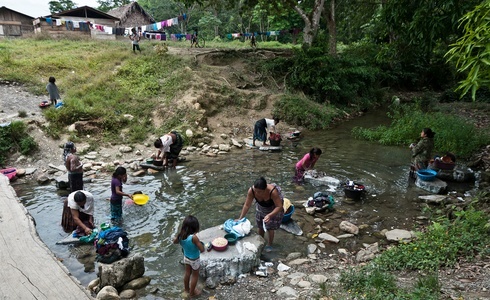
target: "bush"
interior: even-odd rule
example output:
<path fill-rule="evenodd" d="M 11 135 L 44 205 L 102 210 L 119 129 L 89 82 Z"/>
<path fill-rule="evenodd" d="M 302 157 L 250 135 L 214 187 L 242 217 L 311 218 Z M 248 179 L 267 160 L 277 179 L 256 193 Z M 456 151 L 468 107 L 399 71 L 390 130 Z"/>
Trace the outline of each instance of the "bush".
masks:
<path fill-rule="evenodd" d="M 382 126 L 371 129 L 356 127 L 352 130 L 353 135 L 357 138 L 378 142 L 385 145 L 408 145 L 414 142 L 418 139 L 423 128 L 428 127 L 432 129 L 436 134 L 434 139 L 435 151 L 443 154 L 447 152 L 455 153 L 459 157 L 468 157 L 482 147 L 490 143 L 490 134 L 480 130 L 460 117 L 448 115 L 440 112 L 432 113 L 424 113 L 414 105 L 402 105 L 396 107 L 389 115 L 393 120 L 390 127 Z"/>
<path fill-rule="evenodd" d="M 302 126 L 310 130 L 326 129 L 339 114 L 339 110 L 332 106 L 319 104 L 305 97 L 300 97 L 291 95 L 287 95 L 275 103 L 273 115 L 278 117 L 288 123 Z"/>
<path fill-rule="evenodd" d="M 490 239 L 488 235 L 487 226 L 488 219 L 483 211 L 478 211 L 471 207 L 465 211 L 455 211 L 456 219 L 452 221 L 446 218 L 442 218 L 427 228 L 426 232 L 417 234 L 417 239 L 411 243 L 401 244 L 384 252 L 375 261 L 378 265 L 391 270 L 408 269 L 421 270 L 436 270 L 444 266 L 453 267 L 461 256 L 471 261 L 475 256 L 475 253 L 483 252 L 486 246 L 490 243 Z"/>
<path fill-rule="evenodd" d="M 3 165 L 9 153 L 16 151 L 18 151 L 25 155 L 31 153 L 36 150 L 38 146 L 32 137 L 27 134 L 27 126 L 23 122 L 19 121 L 14 121 L 8 126 L 0 127 L 0 165 Z"/>

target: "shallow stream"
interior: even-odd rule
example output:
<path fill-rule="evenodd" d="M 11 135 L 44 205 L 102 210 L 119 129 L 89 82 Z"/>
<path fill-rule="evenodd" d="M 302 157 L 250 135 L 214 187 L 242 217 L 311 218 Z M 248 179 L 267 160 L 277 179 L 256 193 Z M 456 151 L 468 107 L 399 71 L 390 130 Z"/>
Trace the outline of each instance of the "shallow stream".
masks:
<path fill-rule="evenodd" d="M 202 229 L 222 224 L 226 219 L 239 217 L 247 190 L 259 176 L 265 176 L 268 182 L 280 184 L 285 195 L 297 208 L 292 218 L 312 229 L 313 217 L 306 215 L 301 208 L 306 199 L 326 187 L 309 184 L 298 185 L 293 182 L 294 164 L 313 147 L 320 147 L 323 152 L 315 168 L 343 181 L 352 180 L 363 183 L 369 192 L 364 201 L 352 202 L 345 198 L 341 189 L 334 192 L 336 215 L 357 225 L 368 224 L 367 232 L 357 237 L 349 239 L 336 246 L 354 250 L 364 243 L 371 243 L 377 240 L 372 234 L 385 228 L 390 229 L 395 228 L 412 229 L 414 216 L 421 215 L 416 196 L 427 193 L 408 183 L 408 171 L 410 156 L 408 147 L 389 147 L 353 139 L 349 131 L 355 126 L 375 126 L 389 122 L 383 112 L 373 112 L 355 120 L 349 121 L 334 129 L 320 132 L 303 132 L 303 137 L 299 142 L 283 141 L 284 150 L 280 152 L 267 152 L 254 149 L 234 150 L 230 153 L 216 158 L 193 156 L 173 170 L 136 178 L 130 178 L 123 188 L 125 192 L 142 191 L 150 196 L 150 201 L 144 206 L 124 206 L 123 228 L 128 232 L 133 252 L 137 252 L 145 257 L 146 276 L 153 278 L 149 287 L 156 287 L 168 298 L 177 298 L 182 290 L 183 267 L 179 263 L 182 254 L 179 246 L 171 243 L 185 215 L 192 214 L 198 218 Z M 40 237 L 56 256 L 60 258 L 70 271 L 84 286 L 96 278 L 94 256 L 85 254 L 89 246 L 68 246 L 55 244 L 67 236 L 60 226 L 63 198 L 54 185 L 42 186 L 25 184 L 13 184 L 17 194 L 35 220 Z M 109 220 L 110 175 L 85 185 L 86 189 L 95 195 L 95 217 L 98 225 Z M 284 257 L 290 252 L 297 251 L 305 253 L 307 246 L 313 240 L 301 237 L 279 230 L 276 236 L 273 255 L 276 259 Z M 254 208 L 247 215 L 254 224 Z M 156 299 L 152 294 L 142 295 L 146 299 Z M 328 219 L 320 214 L 316 217 Z M 333 247 L 327 251 L 335 252 Z"/>

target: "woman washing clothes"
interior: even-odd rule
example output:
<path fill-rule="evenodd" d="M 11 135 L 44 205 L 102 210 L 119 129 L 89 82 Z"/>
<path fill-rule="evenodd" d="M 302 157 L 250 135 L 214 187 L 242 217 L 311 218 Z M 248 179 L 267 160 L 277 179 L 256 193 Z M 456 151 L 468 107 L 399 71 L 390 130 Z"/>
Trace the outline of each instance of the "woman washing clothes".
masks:
<path fill-rule="evenodd" d="M 434 139 L 435 133 L 429 128 L 424 128 L 420 134 L 420 139 L 417 144 L 411 143 L 410 147 L 412 154 L 412 158 L 411 175 L 415 171 L 422 169 L 426 169 L 427 168 L 432 155 L 432 153 L 434 146 Z"/>
<path fill-rule="evenodd" d="M 163 160 L 163 166 L 169 166 L 169 160 L 172 160 L 170 167 L 175 167 L 177 164 L 178 157 L 183 147 L 183 139 L 181 135 L 175 131 L 171 131 L 173 132 L 168 133 L 158 139 L 154 142 L 154 146 L 159 149 L 155 157 L 154 155 L 154 159 L 159 159 L 161 154 Z"/>
<path fill-rule="evenodd" d="M 256 180 L 253 186 L 248 189 L 246 200 L 243 206 L 239 219 L 245 217 L 255 199 L 256 203 L 256 212 L 255 217 L 259 235 L 264 238 L 265 232 L 266 230 L 268 233 L 267 247 L 266 245 L 265 249 L 266 252 L 271 252 L 274 238 L 275 230 L 279 229 L 284 215 L 283 203 L 284 199 L 280 187 L 274 184 L 267 184 L 266 180 L 262 176 Z"/>
<path fill-rule="evenodd" d="M 313 148 L 308 152 L 310 153 L 305 154 L 303 158 L 297 162 L 295 166 L 296 170 L 296 175 L 295 177 L 298 182 L 300 182 L 303 180 L 304 174 L 307 170 L 312 170 L 314 167 L 319 158 L 322 153 L 322 150 L 318 148 Z"/>

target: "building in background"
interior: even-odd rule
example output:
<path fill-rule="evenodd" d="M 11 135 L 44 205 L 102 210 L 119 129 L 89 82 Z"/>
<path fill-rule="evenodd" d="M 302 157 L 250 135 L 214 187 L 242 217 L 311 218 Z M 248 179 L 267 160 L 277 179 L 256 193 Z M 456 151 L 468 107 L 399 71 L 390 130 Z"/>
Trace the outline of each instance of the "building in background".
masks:
<path fill-rule="evenodd" d="M 33 20 L 35 19 L 32 17 L 18 12 L 10 9 L 4 6 L 0 7 L 0 38 L 11 37 L 21 37 L 25 35 L 29 35 L 34 33 Z"/>

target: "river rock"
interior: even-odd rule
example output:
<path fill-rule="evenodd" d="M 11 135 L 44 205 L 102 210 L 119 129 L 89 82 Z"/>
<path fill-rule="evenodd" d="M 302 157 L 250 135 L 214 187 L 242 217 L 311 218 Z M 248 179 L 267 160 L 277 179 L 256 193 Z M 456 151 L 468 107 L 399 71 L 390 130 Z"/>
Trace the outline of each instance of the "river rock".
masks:
<path fill-rule="evenodd" d="M 123 299 L 137 299 L 137 295 L 135 290 L 129 289 L 125 290 L 123 290 L 119 295 L 120 298 Z"/>
<path fill-rule="evenodd" d="M 26 169 L 17 169 L 16 171 L 16 175 L 17 177 L 21 177 L 26 175 Z"/>
<path fill-rule="evenodd" d="M 415 182 L 415 185 L 420 188 L 435 194 L 440 194 L 446 190 L 447 188 L 447 183 L 438 178 L 433 178 L 435 179 L 431 181 L 427 181 L 421 180 L 418 176 Z"/>
<path fill-rule="evenodd" d="M 417 197 L 427 203 L 439 204 L 444 202 L 447 198 L 447 196 L 445 195 L 426 195 Z"/>
<path fill-rule="evenodd" d="M 298 294 L 296 290 L 295 291 L 292 287 L 286 286 L 282 286 L 284 287 L 279 288 L 277 292 L 276 293 L 278 297 L 283 297 L 287 299 L 291 298 L 296 299 L 298 296 Z"/>
<path fill-rule="evenodd" d="M 256 267 L 260 265 L 260 259 L 261 251 L 265 245 L 265 239 L 254 233 L 248 235 L 237 241 L 235 245 L 229 245 L 227 250 L 221 252 L 213 250 L 208 252 L 201 253 L 201 264 L 200 273 L 201 277 L 205 279 L 206 285 L 210 288 L 214 288 L 219 284 L 228 282 L 232 279 L 236 280 L 240 274 L 245 274 L 250 272 Z M 204 230 L 199 233 L 201 241 L 205 242 L 210 242 L 215 238 L 219 236 L 224 236 L 225 232 L 218 225 Z"/>
<path fill-rule="evenodd" d="M 27 168 L 26 171 L 26 175 L 31 175 L 37 171 L 37 168 Z"/>
<path fill-rule="evenodd" d="M 340 240 L 335 237 L 329 234 L 325 233 L 320 233 L 317 237 L 323 241 L 324 240 L 331 242 L 338 243 L 339 241 Z"/>
<path fill-rule="evenodd" d="M 386 232 L 385 235 L 388 241 L 407 242 L 411 241 L 412 237 L 412 235 L 410 231 L 399 229 L 395 229 Z"/>
<path fill-rule="evenodd" d="M 339 226 L 340 229 L 349 233 L 356 235 L 359 233 L 359 228 L 355 225 L 347 221 L 342 221 Z"/>
<path fill-rule="evenodd" d="M 243 146 L 243 144 L 239 143 L 237 140 L 232 138 L 231 141 L 233 146 L 237 147 L 238 148 L 242 148 Z"/>
<path fill-rule="evenodd" d="M 129 146 L 123 146 L 119 148 L 119 151 L 122 153 L 128 153 L 133 151 L 133 149 Z"/>
<path fill-rule="evenodd" d="M 50 179 L 45 174 L 41 174 L 41 175 L 37 177 L 37 182 L 40 184 L 44 184 L 50 181 Z"/>
<path fill-rule="evenodd" d="M 142 276 L 144 277 L 137 278 L 131 281 L 124 285 L 123 289 L 126 290 L 130 289 L 131 290 L 137 290 L 143 288 L 149 284 L 151 280 L 151 278 L 147 276 Z"/>
<path fill-rule="evenodd" d="M 144 262 L 144 258 L 139 254 L 135 254 L 134 256 L 122 259 L 111 264 L 105 264 L 99 262 L 99 270 L 98 270 L 100 281 L 100 287 L 112 286 L 118 289 L 122 288 L 126 284 L 135 279 L 142 277 L 145 271 Z"/>
<path fill-rule="evenodd" d="M 120 299 L 117 289 L 111 286 L 105 286 L 105 287 L 101 289 L 97 295 L 96 299 L 105 300 L 118 300 Z"/>

